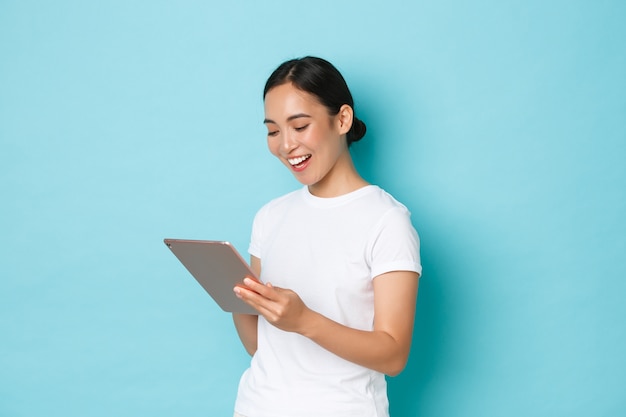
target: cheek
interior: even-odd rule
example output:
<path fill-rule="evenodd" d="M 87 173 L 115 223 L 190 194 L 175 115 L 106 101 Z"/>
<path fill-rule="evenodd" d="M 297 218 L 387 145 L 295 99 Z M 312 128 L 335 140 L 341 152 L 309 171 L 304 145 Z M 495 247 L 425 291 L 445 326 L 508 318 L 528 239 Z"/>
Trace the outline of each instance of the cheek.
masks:
<path fill-rule="evenodd" d="M 326 139 L 324 132 L 314 128 L 305 132 L 299 137 L 299 141 L 302 145 L 308 149 L 317 150 L 322 147 Z"/>

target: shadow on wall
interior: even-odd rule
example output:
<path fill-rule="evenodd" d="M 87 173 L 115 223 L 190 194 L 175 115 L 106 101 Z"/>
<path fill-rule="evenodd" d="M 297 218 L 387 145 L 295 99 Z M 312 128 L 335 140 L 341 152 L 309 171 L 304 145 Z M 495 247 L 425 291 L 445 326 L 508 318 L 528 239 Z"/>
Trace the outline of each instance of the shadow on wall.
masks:
<path fill-rule="evenodd" d="M 451 350 L 446 344 L 450 339 L 446 333 L 451 326 L 447 325 L 445 287 L 450 270 L 446 270 L 447 258 L 445 246 L 437 244 L 442 241 L 433 230 L 437 225 L 426 225 L 428 214 L 432 209 L 425 206 L 426 201 L 420 191 L 427 178 L 421 167 L 420 160 L 426 157 L 422 152 L 421 142 L 424 132 L 419 129 L 411 130 L 419 121 L 421 112 L 416 101 L 407 98 L 418 96 L 418 92 L 397 91 L 392 85 L 376 86 L 363 79 L 354 83 L 359 117 L 365 121 L 368 131 L 363 141 L 354 144 L 351 149 L 357 169 L 366 180 L 387 190 L 413 213 L 412 219 L 421 238 L 421 256 L 424 276 L 420 281 L 412 348 L 407 366 L 399 376 L 388 379 L 388 392 L 390 403 L 390 412 L 393 417 L 412 417 L 426 414 L 425 411 L 433 406 L 429 392 L 448 360 L 447 356 Z M 400 122 L 412 120 L 414 124 Z M 428 238 L 432 230 L 434 239 Z"/>
<path fill-rule="evenodd" d="M 446 335 L 445 314 L 446 308 L 445 304 L 444 281 L 438 263 L 445 260 L 436 255 L 438 249 L 428 246 L 423 246 L 422 257 L 424 278 L 420 282 L 412 346 L 408 363 L 404 371 L 396 377 L 388 378 L 388 391 L 391 415 L 395 417 L 405 417 L 421 415 L 426 415 L 421 411 L 428 407 L 429 398 L 433 398 L 429 393 L 429 385 L 435 382 L 446 361 L 445 355 L 450 349 L 446 345 L 446 340 L 450 340 Z"/>

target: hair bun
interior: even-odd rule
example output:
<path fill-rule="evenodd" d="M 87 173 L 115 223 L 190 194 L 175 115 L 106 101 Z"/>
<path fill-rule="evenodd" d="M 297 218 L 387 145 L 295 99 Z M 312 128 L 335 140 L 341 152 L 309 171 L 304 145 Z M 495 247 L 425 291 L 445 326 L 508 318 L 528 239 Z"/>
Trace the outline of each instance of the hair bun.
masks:
<path fill-rule="evenodd" d="M 348 145 L 354 142 L 358 141 L 364 137 L 366 133 L 366 127 L 365 123 L 358 118 L 354 117 L 352 126 L 350 130 L 347 135 L 347 139 Z"/>

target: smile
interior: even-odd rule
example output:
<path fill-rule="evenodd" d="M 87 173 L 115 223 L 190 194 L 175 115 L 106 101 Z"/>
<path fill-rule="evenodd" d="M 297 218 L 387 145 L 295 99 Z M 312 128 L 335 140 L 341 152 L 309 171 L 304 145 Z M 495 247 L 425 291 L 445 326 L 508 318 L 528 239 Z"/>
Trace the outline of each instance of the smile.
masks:
<path fill-rule="evenodd" d="M 303 163 L 307 160 L 313 155 L 310 154 L 308 154 L 303 156 L 295 158 L 288 158 L 288 161 L 292 166 L 297 167 Z"/>

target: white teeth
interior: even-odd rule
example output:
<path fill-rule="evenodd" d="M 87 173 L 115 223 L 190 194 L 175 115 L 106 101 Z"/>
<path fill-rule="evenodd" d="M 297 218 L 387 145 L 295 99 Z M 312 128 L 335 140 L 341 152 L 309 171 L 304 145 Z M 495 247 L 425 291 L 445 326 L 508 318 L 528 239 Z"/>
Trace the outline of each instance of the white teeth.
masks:
<path fill-rule="evenodd" d="M 290 158 L 288 159 L 289 163 L 293 166 L 301 164 L 303 162 L 309 158 L 310 158 L 311 154 L 296 158 Z"/>

